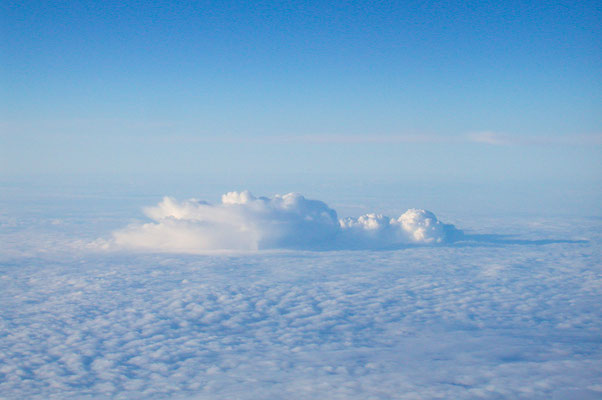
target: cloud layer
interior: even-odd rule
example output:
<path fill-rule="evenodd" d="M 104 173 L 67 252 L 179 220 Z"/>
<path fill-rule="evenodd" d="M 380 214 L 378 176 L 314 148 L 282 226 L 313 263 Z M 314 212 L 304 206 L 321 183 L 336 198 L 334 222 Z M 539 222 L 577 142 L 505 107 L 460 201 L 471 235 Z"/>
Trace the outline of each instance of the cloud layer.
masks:
<path fill-rule="evenodd" d="M 46 195 L 44 201 L 23 201 L 20 193 L 0 211 L 0 397 L 7 400 L 118 399 L 345 399 L 601 399 L 602 349 L 600 342 L 602 315 L 598 297 L 602 289 L 602 228 L 599 219 L 565 214 L 548 217 L 524 214 L 479 216 L 470 210 L 462 218 L 474 231 L 531 240 L 486 245 L 411 247 L 401 251 L 255 252 L 222 255 L 150 254 L 88 251 L 87 243 L 121 224 L 130 215 L 131 197 L 113 203 L 94 196 L 75 209 L 73 197 Z M 559 241 L 547 244 L 539 238 L 588 238 L 582 242 Z"/>
<path fill-rule="evenodd" d="M 429 211 L 418 209 L 410 209 L 396 219 L 377 214 L 368 214 L 355 218 L 338 219 L 337 212 L 321 201 L 308 199 L 297 193 L 276 195 L 272 198 L 253 196 L 249 191 L 224 193 L 219 205 L 193 199 L 180 202 L 167 196 L 156 206 L 145 209 L 145 214 L 154 221 L 140 225 L 133 225 L 113 233 L 113 244 L 122 248 L 157 251 L 193 253 L 215 250 L 307 249 L 311 250 L 384 248 L 414 244 L 427 245 L 447 243 L 460 237 L 462 233 L 452 225 L 442 223 Z"/>
<path fill-rule="evenodd" d="M 545 246 L 499 246 L 410 248 L 403 251 L 269 252 L 238 255 L 193 257 L 171 254 L 118 254 L 77 252 L 16 257 L 0 250 L 0 397 L 6 400 L 119 399 L 192 399 L 196 400 L 305 399 L 600 399 L 602 370 L 602 311 L 598 305 L 602 283 L 599 221 L 583 218 L 578 225 L 558 218 L 541 227 L 542 232 L 574 235 L 589 229 L 596 241 L 579 245 L 562 243 Z M 514 224 L 517 233 L 533 232 L 525 218 L 495 219 L 499 225 Z M 89 218 L 72 225 L 73 236 Z"/>

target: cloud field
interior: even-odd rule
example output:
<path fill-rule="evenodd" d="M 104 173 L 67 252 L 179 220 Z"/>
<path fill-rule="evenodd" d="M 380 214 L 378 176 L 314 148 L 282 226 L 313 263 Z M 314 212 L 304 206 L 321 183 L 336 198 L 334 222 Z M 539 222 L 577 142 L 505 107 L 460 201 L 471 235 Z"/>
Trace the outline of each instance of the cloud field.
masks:
<path fill-rule="evenodd" d="M 294 195 L 256 198 L 244 192 L 225 195 L 219 205 L 167 199 L 146 211 L 152 222 L 122 228 L 141 203 L 93 203 L 81 211 L 59 198 L 56 203 L 25 207 L 22 200 L 0 204 L 0 399 L 24 399 L 300 399 L 599 399 L 602 394 L 602 312 L 599 306 L 602 287 L 602 230 L 599 217 L 456 216 L 467 232 L 457 241 L 447 236 L 451 229 L 426 212 L 411 211 L 402 218 L 370 216 L 341 220 L 326 204 Z M 177 233 L 161 254 L 146 247 L 112 243 L 119 251 L 102 251 L 91 245 L 99 237 L 108 237 L 115 229 L 129 239 L 162 241 Z M 294 248 L 300 250 L 203 253 L 198 246 L 225 246 L 232 248 Z M 179 234 L 185 245 L 179 253 L 173 249 Z M 325 251 L 305 251 L 318 249 L 317 233 Z M 473 240 L 480 233 L 487 241 Z"/>
<path fill-rule="evenodd" d="M 215 205 L 193 199 L 180 202 L 167 196 L 157 206 L 146 208 L 145 213 L 153 222 L 135 225 L 114 232 L 111 245 L 120 248 L 168 252 L 195 253 L 212 250 L 304 249 L 309 250 L 344 249 L 378 249 L 409 245 L 431 245 L 449 243 L 461 237 L 462 233 L 452 225 L 441 223 L 432 212 L 419 209 L 409 209 L 396 219 L 373 213 L 354 218 L 339 219 L 336 212 L 321 201 L 308 199 L 297 193 L 276 195 L 272 198 L 253 196 L 249 191 L 224 193 L 220 203 Z"/>
<path fill-rule="evenodd" d="M 602 319 L 598 300 L 602 282 L 599 253 L 589 245 L 558 244 L 545 246 L 471 247 L 418 247 L 393 251 L 358 251 L 259 253 L 243 256 L 208 256 L 161 254 L 115 255 L 71 254 L 58 259 L 51 256 L 0 261 L 0 397 L 7 399 L 303 399 L 505 399 L 596 399 L 602 394 L 602 352 L 598 343 Z"/>

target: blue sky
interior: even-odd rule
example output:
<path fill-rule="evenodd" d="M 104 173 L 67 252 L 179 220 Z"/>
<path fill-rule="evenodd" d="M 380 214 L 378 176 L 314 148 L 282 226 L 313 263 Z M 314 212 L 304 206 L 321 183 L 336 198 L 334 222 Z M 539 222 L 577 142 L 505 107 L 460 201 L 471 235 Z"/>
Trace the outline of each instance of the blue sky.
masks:
<path fill-rule="evenodd" d="M 433 179 L 444 182 L 511 180 L 600 182 L 601 161 L 600 5 L 596 2 L 447 2 L 440 4 L 421 2 L 127 2 L 23 2 L 2 4 L 2 39 L 0 169 L 2 175 L 90 173 L 182 173 L 228 177 L 313 174 L 318 177 L 392 177 L 398 179 Z"/>

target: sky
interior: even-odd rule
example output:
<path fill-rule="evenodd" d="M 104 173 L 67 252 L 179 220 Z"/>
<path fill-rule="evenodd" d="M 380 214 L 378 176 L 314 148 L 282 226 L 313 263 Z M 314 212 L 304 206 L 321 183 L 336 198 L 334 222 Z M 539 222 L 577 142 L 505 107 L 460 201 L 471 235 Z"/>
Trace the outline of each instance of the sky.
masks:
<path fill-rule="evenodd" d="M 114 398 L 119 399 L 250 399 L 373 398 L 600 399 L 602 392 L 602 314 L 599 306 L 602 289 L 602 67 L 601 2 L 471 1 L 322 2 L 298 1 L 28 1 L 0 2 L 0 345 L 0 393 L 8 399 Z"/>
<path fill-rule="evenodd" d="M 210 177 L 232 185 L 275 176 L 292 183 L 301 176 L 325 184 L 327 179 L 402 182 L 430 181 L 448 184 L 511 182 L 552 185 L 580 184 L 584 188 L 601 183 L 601 14 L 598 2 L 375 2 L 240 2 L 236 1 L 164 2 L 25 2 L 3 2 L 1 13 L 0 174 L 5 181 L 44 173 L 60 178 L 71 174 L 146 175 Z"/>

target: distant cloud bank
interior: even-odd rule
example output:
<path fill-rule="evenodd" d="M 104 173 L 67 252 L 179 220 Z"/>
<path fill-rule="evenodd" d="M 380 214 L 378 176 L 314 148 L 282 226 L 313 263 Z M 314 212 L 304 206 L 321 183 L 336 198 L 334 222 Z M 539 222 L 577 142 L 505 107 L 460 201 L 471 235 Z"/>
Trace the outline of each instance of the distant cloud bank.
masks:
<path fill-rule="evenodd" d="M 338 219 L 337 212 L 321 201 L 308 199 L 297 193 L 276 195 L 272 198 L 253 196 L 249 191 L 224 193 L 219 205 L 193 199 L 180 202 L 166 196 L 157 206 L 145 208 L 145 213 L 153 222 L 129 226 L 113 233 L 111 247 L 158 252 L 198 253 L 215 250 L 302 249 L 311 250 L 346 249 L 378 249 L 409 245 L 432 245 L 452 242 L 462 236 L 462 232 L 452 225 L 441 223 L 432 212 L 419 209 L 410 209 L 397 218 L 391 218 L 378 214 L 368 214 L 355 218 Z"/>

